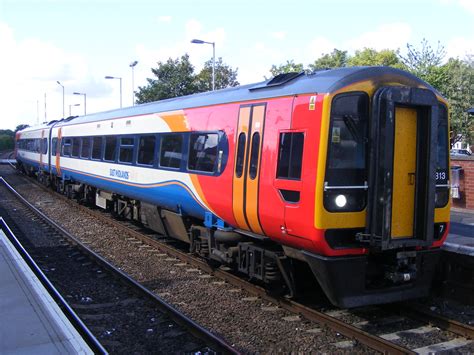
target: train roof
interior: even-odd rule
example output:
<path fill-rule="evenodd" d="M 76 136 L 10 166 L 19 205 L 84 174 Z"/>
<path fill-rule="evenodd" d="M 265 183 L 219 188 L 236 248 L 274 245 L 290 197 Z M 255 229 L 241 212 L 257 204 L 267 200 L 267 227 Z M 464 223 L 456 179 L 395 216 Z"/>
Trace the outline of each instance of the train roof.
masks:
<path fill-rule="evenodd" d="M 426 87 L 436 92 L 430 85 L 410 73 L 390 67 L 350 67 L 328 70 L 321 70 L 310 74 L 300 73 L 284 74 L 263 82 L 201 93 L 138 105 L 131 107 L 90 114 L 85 116 L 67 118 L 56 123 L 57 127 L 72 124 L 92 122 L 116 118 L 156 113 L 235 102 L 241 102 L 300 94 L 319 93 L 330 93 L 357 82 L 368 80 L 382 83 L 387 82 L 397 82 L 402 84 Z"/>

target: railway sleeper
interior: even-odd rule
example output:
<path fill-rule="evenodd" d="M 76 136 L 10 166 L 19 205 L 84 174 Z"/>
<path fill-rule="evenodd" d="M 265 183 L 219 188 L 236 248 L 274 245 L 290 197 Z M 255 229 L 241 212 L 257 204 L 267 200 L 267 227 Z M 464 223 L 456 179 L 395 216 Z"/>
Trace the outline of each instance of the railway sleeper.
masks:
<path fill-rule="evenodd" d="M 257 240 L 232 230 L 224 230 L 202 226 L 199 221 L 175 211 L 170 211 L 148 203 L 132 199 L 84 184 L 58 178 L 53 181 L 52 186 L 60 193 L 80 202 L 112 212 L 118 218 L 135 221 L 165 236 L 180 240 L 190 245 L 190 251 L 199 255 L 209 261 L 212 266 L 226 265 L 256 281 L 265 284 L 270 291 L 285 293 L 288 297 L 292 297 L 296 294 L 292 259 L 288 257 L 282 249 L 276 249 L 266 245 L 264 240 Z"/>

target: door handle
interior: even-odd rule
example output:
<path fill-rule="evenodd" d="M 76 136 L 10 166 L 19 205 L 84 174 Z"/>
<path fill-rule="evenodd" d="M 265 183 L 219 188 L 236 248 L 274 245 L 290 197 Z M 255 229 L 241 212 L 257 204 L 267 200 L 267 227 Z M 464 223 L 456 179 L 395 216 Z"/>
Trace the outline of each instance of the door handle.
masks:
<path fill-rule="evenodd" d="M 414 185 L 415 183 L 415 173 L 408 173 L 408 184 L 410 185 Z"/>

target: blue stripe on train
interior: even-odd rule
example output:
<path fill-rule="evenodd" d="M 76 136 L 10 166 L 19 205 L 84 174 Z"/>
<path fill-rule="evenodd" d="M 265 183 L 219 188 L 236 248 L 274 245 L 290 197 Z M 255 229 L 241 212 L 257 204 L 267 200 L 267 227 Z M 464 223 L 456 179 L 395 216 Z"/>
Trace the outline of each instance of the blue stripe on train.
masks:
<path fill-rule="evenodd" d="M 146 185 L 130 185 L 118 180 L 105 179 L 98 176 L 93 176 L 82 173 L 78 171 L 67 170 L 62 167 L 61 171 L 64 179 L 70 179 L 97 187 L 97 188 L 116 193 L 135 199 L 157 205 L 178 212 L 198 218 L 203 219 L 207 210 L 196 198 L 190 190 L 186 188 L 184 183 L 177 181 L 170 181 L 164 182 L 165 186 L 156 186 L 150 187 Z"/>

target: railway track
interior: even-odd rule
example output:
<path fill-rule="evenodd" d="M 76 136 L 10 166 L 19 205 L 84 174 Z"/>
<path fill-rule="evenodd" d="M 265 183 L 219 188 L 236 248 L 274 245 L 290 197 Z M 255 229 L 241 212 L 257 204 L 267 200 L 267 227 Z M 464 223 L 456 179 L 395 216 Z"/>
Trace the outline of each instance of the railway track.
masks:
<path fill-rule="evenodd" d="M 229 353 L 238 353 L 232 346 L 168 304 L 89 248 L 26 200 L 0 177 L 0 194 L 1 198 L 0 215 L 7 215 L 1 210 L 8 209 L 13 210 L 22 220 L 15 219 L 9 214 L 6 220 L 21 243 L 51 281 L 66 298 L 71 307 L 104 347 L 108 351 L 115 353 L 186 352 Z"/>
<path fill-rule="evenodd" d="M 472 346 L 472 340 L 474 336 L 474 327 L 440 317 L 433 313 L 411 308 L 407 304 L 399 305 L 399 309 L 393 310 L 393 307 L 366 307 L 357 311 L 339 310 L 317 310 L 306 305 L 282 298 L 276 298 L 271 296 L 264 290 L 230 273 L 224 269 L 213 269 L 205 262 L 190 255 L 186 252 L 175 248 L 167 239 L 155 234 L 145 233 L 143 229 L 129 223 L 112 219 L 107 214 L 80 206 L 85 212 L 118 229 L 126 229 L 128 235 L 132 235 L 135 240 L 158 250 L 183 262 L 219 278 L 260 298 L 307 319 L 314 321 L 334 330 L 375 350 L 386 353 L 426 353 Z M 413 342 L 410 338 L 419 337 L 429 334 L 424 342 L 417 341 Z M 377 316 L 377 312 L 381 312 L 385 314 Z M 385 328 L 379 324 L 385 322 Z M 368 321 L 371 317 L 376 320 Z"/>

